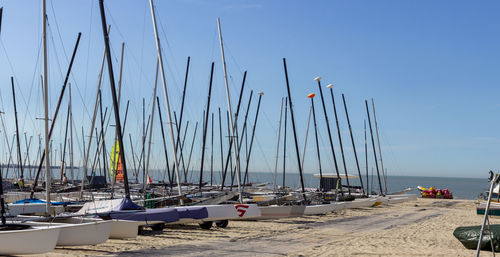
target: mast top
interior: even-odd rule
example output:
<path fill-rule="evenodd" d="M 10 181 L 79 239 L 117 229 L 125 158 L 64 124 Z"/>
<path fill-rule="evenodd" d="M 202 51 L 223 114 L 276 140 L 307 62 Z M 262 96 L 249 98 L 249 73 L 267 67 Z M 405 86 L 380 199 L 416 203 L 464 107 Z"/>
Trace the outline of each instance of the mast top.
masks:
<path fill-rule="evenodd" d="M 260 91 L 257 93 L 259 96 L 263 96 L 264 94 L 264 92 Z"/>
<path fill-rule="evenodd" d="M 331 89 L 332 88 L 335 86 L 332 84 L 328 84 L 326 87 Z"/>
<path fill-rule="evenodd" d="M 316 77 L 312 80 L 316 81 L 320 81 L 321 79 L 321 77 L 319 76 L 317 77 Z"/>

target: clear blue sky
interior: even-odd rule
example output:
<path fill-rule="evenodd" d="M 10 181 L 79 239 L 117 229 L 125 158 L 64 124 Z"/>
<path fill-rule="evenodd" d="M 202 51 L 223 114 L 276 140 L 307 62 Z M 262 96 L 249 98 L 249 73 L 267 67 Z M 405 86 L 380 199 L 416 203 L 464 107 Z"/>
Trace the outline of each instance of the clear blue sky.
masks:
<path fill-rule="evenodd" d="M 188 86 L 186 118 L 192 123 L 200 121 L 205 104 L 211 61 L 215 62 L 216 70 L 211 111 L 227 109 L 218 41 L 216 19 L 221 19 L 233 100 L 235 106 L 244 70 L 249 71 L 243 106 L 248 99 L 249 90 L 264 91 L 251 167 L 252 171 L 268 171 L 273 169 L 281 97 L 286 94 L 282 57 L 287 59 L 301 153 L 310 103 L 305 96 L 310 92 L 318 93 L 313 77 L 323 76 L 323 85 L 334 82 L 337 105 L 349 172 L 354 173 L 355 165 L 340 94 L 345 93 L 359 156 L 364 158 L 363 122 L 365 118 L 364 99 L 375 98 L 385 167 L 394 175 L 484 177 L 489 169 L 499 170 L 500 142 L 499 96 L 500 40 L 500 3 L 493 1 L 241 1 L 177 0 L 156 2 L 172 109 L 179 110 L 186 58 L 191 55 L 191 68 Z M 102 37 L 98 1 L 72 1 L 48 0 L 50 88 L 52 114 L 78 31 L 84 33 L 72 72 L 75 130 L 81 143 L 81 128 L 89 135 L 90 120 L 104 45 Z M 43 114 L 39 77 L 42 71 L 41 52 L 41 1 L 1 1 L 0 6 L 5 6 L 0 40 L 0 90 L 9 138 L 15 132 L 9 76 L 15 75 L 21 130 L 35 137 L 41 132 L 42 122 L 35 119 Z M 107 0 L 105 4 L 108 22 L 112 26 L 110 35 L 114 61 L 115 77 L 118 77 L 121 42 L 126 42 L 122 100 L 131 100 L 127 132 L 132 134 L 135 150 L 139 149 L 142 118 L 142 97 L 146 99 L 146 111 L 151 112 L 156 52 L 148 1 Z M 325 124 L 317 97 L 316 105 L 324 170 L 333 171 Z M 312 132 L 307 147 L 305 171 L 311 173 L 318 172 Z M 156 116 L 152 157 L 156 167 L 160 167 L 162 152 L 158 121 Z M 55 132 L 55 143 L 57 150 L 64 132 L 65 106 Z M 287 161 L 291 171 L 297 171 L 293 141 L 289 140 Z M 107 73 L 103 77 L 103 95 L 106 107 L 112 106 Z M 339 153 L 329 92 L 325 89 L 327 105 L 337 151 Z M 198 137 L 193 157 L 194 167 L 199 167 L 202 137 Z M 257 100 L 254 96 L 250 114 L 253 121 Z M 82 144 L 74 154 L 80 160 Z M 38 147 L 37 141 L 30 152 L 34 156 Z M 370 149 L 369 166 L 373 167 L 373 157 Z M 219 154 L 216 150 L 215 163 L 219 168 Z M 5 149 L 0 152 L 3 161 L 6 157 Z M 163 92 L 159 90 L 159 95 L 163 106 Z M 110 135 L 106 142 L 111 145 L 113 139 Z M 194 130 L 190 127 L 188 139 Z M 218 129 L 215 138 L 218 143 Z"/>

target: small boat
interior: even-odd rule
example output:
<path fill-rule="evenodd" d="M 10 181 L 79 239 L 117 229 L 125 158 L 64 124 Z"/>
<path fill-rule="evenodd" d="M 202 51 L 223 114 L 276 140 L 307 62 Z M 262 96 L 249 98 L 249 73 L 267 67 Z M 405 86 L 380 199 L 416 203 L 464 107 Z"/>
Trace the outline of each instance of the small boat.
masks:
<path fill-rule="evenodd" d="M 25 214 L 38 214 L 45 213 L 46 211 L 46 203 L 26 203 L 23 201 L 24 202 L 20 202 L 8 204 L 6 206 L 7 213 L 11 216 L 15 216 Z"/>
<path fill-rule="evenodd" d="M 492 201 L 491 200 L 488 212 L 489 215 L 493 217 L 500 218 L 500 202 Z M 487 203 L 487 201 L 482 201 L 482 200 L 477 202 L 476 211 L 477 214 L 480 215 L 484 215 Z"/>
<path fill-rule="evenodd" d="M 424 198 L 430 198 L 449 199 L 453 199 L 453 195 L 449 190 L 448 188 L 442 189 L 435 189 L 434 187 L 426 188 L 421 186 L 417 186 L 421 193 L 421 197 Z"/>
<path fill-rule="evenodd" d="M 0 255 L 14 255 L 37 254 L 51 252 L 55 247 L 59 237 L 60 229 L 56 227 L 43 226 L 37 227 L 33 227 L 25 225 L 15 224 L 6 224 L 4 225 L 0 225 Z"/>
<path fill-rule="evenodd" d="M 481 225 L 477 226 L 472 226 L 458 227 L 454 230 L 453 235 L 468 249 L 477 249 L 478 244 L 481 232 Z M 492 251 L 492 245 L 496 253 L 500 251 L 500 224 L 490 224 L 489 228 L 492 235 L 492 239 L 491 241 L 489 233 L 484 233 L 480 245 L 480 250 L 487 250 Z"/>

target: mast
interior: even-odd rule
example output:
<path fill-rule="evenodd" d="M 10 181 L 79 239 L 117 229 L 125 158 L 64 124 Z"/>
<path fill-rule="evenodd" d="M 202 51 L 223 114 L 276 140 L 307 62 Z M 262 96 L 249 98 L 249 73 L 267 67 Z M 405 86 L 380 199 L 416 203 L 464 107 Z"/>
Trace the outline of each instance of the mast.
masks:
<path fill-rule="evenodd" d="M 344 153 L 341 135 L 336 108 L 335 102 L 333 94 L 333 89 L 334 85 L 332 84 L 330 84 L 326 86 L 328 87 L 326 88 L 330 88 L 330 92 L 332 100 L 335 118 L 338 135 L 339 141 L 339 145 L 340 147 L 343 164 L 348 190 L 349 195 L 351 194 L 351 190 L 349 181 L 349 177 L 347 171 Z"/>
<path fill-rule="evenodd" d="M 273 192 L 276 192 L 276 186 L 277 172 L 279 156 L 279 151 L 281 128 L 282 117 L 283 109 L 283 102 L 284 98 L 282 96 L 281 100 L 280 115 L 278 131 L 278 135 L 276 153 L 275 164 L 274 171 L 273 188 Z"/>
<path fill-rule="evenodd" d="M 90 151 L 91 143 L 94 131 L 95 123 L 95 122 L 97 115 L 99 97 L 99 93 L 101 89 L 103 73 L 106 57 L 106 48 L 105 48 L 102 59 L 101 65 L 98 82 L 98 88 L 97 88 L 95 100 L 94 105 L 94 110 L 92 118 L 90 131 L 89 142 L 87 149 L 84 155 L 82 181 L 80 198 L 83 194 L 83 193 L 88 167 L 88 159 L 90 155 Z M 108 29 L 108 34 L 109 32 L 109 27 Z"/>
<path fill-rule="evenodd" d="M 284 139 L 283 148 L 284 146 L 283 155 L 283 168 L 282 183 L 282 187 L 284 191 L 286 184 L 285 186 L 286 162 L 286 154 L 287 136 L 287 123 L 288 103 L 288 99 L 289 98 L 285 97 L 285 108 L 284 127 Z"/>
<path fill-rule="evenodd" d="M 205 114 L 206 115 L 204 119 L 205 121 L 203 125 L 204 125 L 203 132 L 202 152 L 201 161 L 200 173 L 199 188 L 200 192 L 202 189 L 203 176 L 204 166 L 204 162 L 205 152 L 206 140 L 208 125 L 208 119 L 210 111 L 210 103 L 211 97 L 212 85 L 214 69 L 214 62 L 212 62 L 211 67 L 211 72 L 209 85 L 209 89 L 207 103 L 207 108 Z"/>
<path fill-rule="evenodd" d="M 158 64 L 157 62 L 156 70 L 155 83 L 154 88 L 153 99 L 151 115 L 151 123 L 149 129 L 148 149 L 146 163 L 146 177 L 150 176 L 149 175 L 149 170 L 150 158 L 151 150 L 152 136 L 154 119 L 156 106 L 155 107 L 156 103 L 157 96 L 156 98 L 157 91 L 158 71 Z M 144 183 L 144 190 L 146 187 L 146 183 Z M 145 189 L 144 192 L 146 193 Z"/>
<path fill-rule="evenodd" d="M 176 126 L 177 134 L 175 149 L 179 149 L 180 140 L 181 134 L 182 120 L 184 111 L 184 107 L 186 92 L 188 78 L 190 63 L 190 56 L 188 56 L 186 69 L 185 76 L 183 91 L 182 95 L 181 108 L 180 112 L 179 123 L 176 122 Z M 184 173 L 186 173 L 183 152 L 182 148 L 181 146 L 180 154 L 179 158 L 181 159 L 183 167 Z M 174 118 L 175 116 L 175 110 L 174 112 Z"/>
<path fill-rule="evenodd" d="M 327 113 L 324 101 L 321 84 L 321 77 L 317 77 L 313 80 L 318 82 L 318 86 L 320 94 L 323 110 L 323 111 L 325 117 L 325 121 L 328 133 L 329 141 L 333 157 L 335 170 L 337 175 L 337 179 L 340 180 L 340 176 L 337 161 L 333 144 L 329 122 Z M 341 183 L 340 184 L 340 189 L 341 195 L 344 195 Z"/>
<path fill-rule="evenodd" d="M 234 153 L 236 168 L 236 173 L 238 185 L 239 197 L 239 202 L 242 203 L 241 184 L 240 173 L 238 172 L 240 168 L 239 165 L 239 155 L 237 150 L 238 148 L 238 141 L 235 137 L 235 127 L 233 121 L 232 111 L 230 97 L 227 75 L 226 63 L 225 59 L 223 43 L 221 30 L 220 19 L 218 18 L 217 20 L 219 36 L 220 46 L 221 50 L 222 60 L 224 75 L 224 80 L 226 89 L 226 93 L 228 106 L 229 117 L 231 129 L 230 134 L 231 132 L 231 137 L 233 142 L 235 155 Z"/>
<path fill-rule="evenodd" d="M 187 172 L 189 172 L 190 163 L 192 155 L 192 152 L 194 148 L 194 145 L 196 137 L 197 130 L 198 126 L 198 122 L 196 122 L 194 131 L 193 138 L 192 142 L 189 156 L 188 161 L 188 163 L 186 169 L 187 170 L 185 176 L 185 180 L 187 183 Z"/>
<path fill-rule="evenodd" d="M 212 111 L 211 118 L 211 147 L 210 170 L 210 185 L 213 186 L 213 157 L 214 149 L 213 151 L 214 135 L 214 114 Z"/>
<path fill-rule="evenodd" d="M 157 51 L 158 59 L 160 66 L 161 75 L 166 106 L 168 121 L 169 122 L 170 134 L 173 151 L 175 170 L 177 178 L 178 190 L 179 197 L 182 196 L 182 191 L 180 182 L 178 162 L 177 155 L 177 150 L 175 146 L 174 131 L 171 117 L 170 106 L 166 84 L 166 80 L 165 76 L 162 56 L 160 42 L 157 29 L 155 13 L 153 4 L 153 0 L 149 0 L 152 17 Z M 180 198 L 181 205 L 184 205 L 183 200 L 184 199 Z"/>
<path fill-rule="evenodd" d="M 54 116 L 51 123 L 50 129 L 48 132 L 48 137 L 47 141 L 49 141 L 51 137 L 55 124 L 65 90 L 66 86 L 68 82 L 72 67 L 81 36 L 81 31 L 78 35 L 77 39 L 72 56 L 70 62 L 66 75 L 58 100 L 55 111 Z M 44 151 L 41 157 L 36 176 L 34 182 L 32 186 L 31 197 L 32 198 L 34 194 L 34 190 L 37 185 L 37 183 L 43 164 L 45 156 L 47 151 Z M 44 74 L 46 73 L 45 69 L 47 64 L 46 55 L 46 35 L 43 36 L 44 46 Z M 45 80 L 49 79 L 42 75 L 42 84 L 43 90 L 48 89 L 45 84 Z M 45 25 L 46 27 L 46 12 L 44 12 L 44 19 L 43 21 L 44 25 L 44 31 L 46 30 Z M 49 93 L 44 92 L 44 96 Z M 48 105 L 47 107 L 47 117 L 48 115 Z M 43 0 L 43 4 L 45 5 L 45 0 Z"/>
<path fill-rule="evenodd" d="M 24 183 L 24 176 L 22 158 L 21 153 L 21 149 L 19 135 L 18 121 L 17 112 L 16 101 L 14 83 L 14 79 L 11 75 L 11 82 L 13 99 L 15 118 L 16 134 L 16 138 L 18 157 L 18 164 L 20 168 L 20 175 L 19 182 L 20 182 L 19 186 L 21 190 L 22 191 L 23 191 Z"/>
<path fill-rule="evenodd" d="M 245 85 L 247 73 L 247 71 L 244 72 L 244 73 L 238 101 L 237 108 L 235 114 L 235 120 L 234 122 L 237 126 L 237 123 L 239 115 L 241 103 Z M 226 160 L 225 165 L 223 172 L 223 181 L 221 190 L 223 189 L 228 167 L 229 161 L 231 160 L 231 156 L 232 142 L 233 138 L 229 137 L 229 147 Z M 250 106 L 250 99 L 249 103 L 247 110 L 247 115 Z M 251 93 L 250 98 L 251 99 L 252 94 L 252 90 Z M 245 121 L 246 119 L 247 116 L 245 116 Z M 244 128 L 246 125 L 245 124 L 244 122 Z"/>
<path fill-rule="evenodd" d="M 261 99 L 264 94 L 263 92 L 258 92 L 259 97 L 256 114 L 252 130 L 252 135 L 250 140 L 250 144 L 246 161 L 246 165 L 244 179 L 243 181 L 244 185 L 245 185 L 247 181 L 246 181 L 248 173 L 249 162 L 252 150 L 256 127 L 259 113 L 261 101 Z"/>
<path fill-rule="evenodd" d="M 304 201 L 307 201 L 305 193 L 305 190 L 303 178 L 303 172 L 301 163 L 300 158 L 298 142 L 296 132 L 294 116 L 293 109 L 293 105 L 290 91 L 290 87 L 288 77 L 286 62 L 286 58 L 283 58 L 284 69 L 286 82 L 290 112 L 291 119 L 292 123 L 292 128 L 294 137 L 296 152 L 300 178 L 301 185 Z"/>
<path fill-rule="evenodd" d="M 315 133 L 315 139 L 317 154 L 318 163 L 319 167 L 320 177 L 320 191 L 323 192 L 323 182 L 322 169 L 320 153 L 318 137 L 317 128 L 316 117 L 315 113 L 314 100 L 315 94 L 309 94 L 308 96 L 311 100 L 311 104 L 313 116 L 313 122 Z"/>
<path fill-rule="evenodd" d="M 223 181 L 222 185 L 224 186 L 224 184 L 227 172 L 228 165 L 231 160 L 232 160 L 231 156 L 232 142 L 233 138 L 229 137 L 229 146 L 228 155 L 226 161 L 226 163 L 223 175 Z M 243 125 L 242 134 L 242 138 L 245 131 L 245 129 L 247 125 L 247 120 L 252 100 L 253 92 L 253 90 L 251 90 L 245 116 Z M 232 174 L 231 181 L 231 185 L 233 184 L 234 176 L 232 172 L 230 173 Z M 244 76 L 242 87 L 242 89 L 243 89 L 246 76 Z M 238 103 L 238 107 L 239 107 L 241 102 L 241 98 L 240 98 Z M 241 145 L 239 145 L 238 152 L 239 153 L 241 149 Z M 240 96 L 242 96 L 243 90 L 240 91 Z M 239 110 L 237 107 L 237 112 L 239 112 Z M 229 126 L 228 129 L 230 129 Z"/>
<path fill-rule="evenodd" d="M 107 27 L 103 0 L 99 0 L 100 9 L 102 25 L 102 29 L 103 33 L 107 59 L 107 63 L 110 82 L 112 96 L 113 102 L 116 127 L 116 132 L 118 135 L 118 140 L 120 151 L 119 157 L 121 158 L 126 198 L 130 198 L 128 179 L 126 164 L 125 153 L 125 149 L 123 140 L 119 109 L 118 108 L 118 102 L 115 85 L 113 69 L 109 41 L 109 36 L 106 30 Z"/>
<path fill-rule="evenodd" d="M 384 182 L 384 186 L 385 194 L 387 194 L 387 186 L 386 175 L 383 164 L 382 155 L 380 144 L 378 129 L 378 125 L 376 117 L 374 101 L 372 97 L 371 99 L 372 107 L 374 120 L 374 124 L 377 138 L 378 150 L 380 157 L 380 162 L 382 171 L 382 175 Z"/>
<path fill-rule="evenodd" d="M 223 144 L 222 127 L 221 115 L 220 106 L 218 109 L 219 127 L 220 148 L 221 166 L 221 171 L 220 169 L 221 177 L 221 191 L 223 186 L 222 180 L 223 181 L 222 175 L 223 175 L 224 158 L 223 149 Z"/>
<path fill-rule="evenodd" d="M 170 185 L 171 189 L 173 185 L 173 181 L 172 178 L 170 174 L 169 164 L 167 150 L 166 146 L 165 135 L 164 130 L 163 123 L 160 106 L 159 99 L 159 97 L 157 97 L 157 104 L 161 130 L 163 146 L 166 163 L 167 172 Z"/>
<path fill-rule="evenodd" d="M 366 186 L 366 191 L 368 197 L 370 193 L 369 188 L 369 183 L 368 166 L 368 160 L 367 143 L 367 133 L 366 122 L 366 118 L 364 121 L 364 136 L 365 158 L 365 162 L 366 180 L 367 185 Z"/>
<path fill-rule="evenodd" d="M 305 136 L 304 146 L 302 156 L 302 168 L 304 165 L 305 157 L 307 144 L 308 140 L 308 137 L 310 125 L 311 116 L 312 112 L 312 108 L 310 108 L 308 116 L 306 129 Z"/>
<path fill-rule="evenodd" d="M 382 188 L 380 176 L 378 165 L 377 157 L 376 154 L 376 150 L 374 141 L 373 132 L 371 124 L 371 121 L 369 113 L 368 102 L 369 101 L 365 100 L 366 109 L 367 113 L 369 126 L 370 130 L 372 144 L 373 154 L 374 152 L 374 157 L 376 168 L 378 178 L 380 193 L 382 195 L 384 195 Z"/>
<path fill-rule="evenodd" d="M 42 0 L 42 4 L 43 34 L 42 38 L 43 44 L 43 83 L 44 91 L 43 89 L 44 117 L 44 128 L 45 150 L 45 156 L 46 190 L 46 212 L 47 216 L 50 216 L 50 187 L 51 181 L 50 162 L 49 153 L 50 155 L 49 142 L 49 126 L 48 121 L 49 117 L 48 110 L 48 76 L 47 53 L 46 25 L 47 16 L 46 13 L 46 0 Z"/>
<path fill-rule="evenodd" d="M 241 152 L 241 149 L 243 145 L 243 143 L 242 143 L 244 136 L 246 139 L 247 135 L 247 127 L 248 115 L 250 110 L 250 106 L 253 94 L 253 90 L 251 90 L 249 98 L 249 100 L 245 116 L 242 130 L 241 135 L 241 137 L 240 138 L 237 132 L 238 132 L 237 126 L 235 129 L 236 131 L 236 137 L 239 143 L 238 146 L 238 156 Z M 246 149 L 246 152 L 248 158 L 248 149 Z M 245 180 L 244 179 L 242 184 L 245 184 Z M 242 192 L 244 188 L 245 187 L 242 187 Z M 233 180 L 230 182 L 233 183 Z M 233 178 L 231 179 L 234 179 L 234 175 Z M 238 159 L 241 160 L 241 159 L 242 158 Z M 240 172 L 240 170 L 237 171 Z"/>
<path fill-rule="evenodd" d="M 359 164 L 358 160 L 357 153 L 354 141 L 353 136 L 352 130 L 349 117 L 345 99 L 344 94 L 342 94 L 342 98 L 346 116 L 350 133 L 351 142 L 353 147 L 353 150 L 357 167 L 360 180 L 360 182 L 361 188 L 363 192 L 361 193 L 365 194 L 364 189 L 363 181 Z"/>
<path fill-rule="evenodd" d="M 11 146 L 9 142 L 9 138 L 7 134 L 7 131 L 5 125 L 5 124 L 2 113 L 3 114 L 5 114 L 5 112 L 0 112 L 0 119 L 2 126 L 2 128 L 5 140 L 7 147 L 9 150 L 8 152 L 9 156 L 7 164 L 7 168 L 5 177 L 7 178 L 8 177 L 8 173 L 11 159 L 12 159 Z"/>
<path fill-rule="evenodd" d="M 63 173 L 65 173 L 65 162 L 66 152 L 67 138 L 69 123 L 70 107 L 68 103 L 68 108 L 67 113 L 65 130 L 64 141 L 64 146 L 61 152 L 61 158 L 60 177 L 60 181 L 62 185 L 63 179 Z"/>

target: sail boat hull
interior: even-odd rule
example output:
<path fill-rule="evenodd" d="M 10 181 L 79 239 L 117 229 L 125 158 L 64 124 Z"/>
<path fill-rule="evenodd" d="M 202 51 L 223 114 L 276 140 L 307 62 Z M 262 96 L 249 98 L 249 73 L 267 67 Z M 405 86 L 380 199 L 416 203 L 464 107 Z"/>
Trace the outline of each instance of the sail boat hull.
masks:
<path fill-rule="evenodd" d="M 67 218 L 65 219 L 57 219 L 56 222 L 51 223 L 37 222 L 27 222 L 26 224 L 37 226 L 45 226 L 50 225 L 51 227 L 60 228 L 60 233 L 57 242 L 57 246 L 71 246 L 94 245 L 106 242 L 109 238 L 111 230 L 112 221 L 96 220 L 89 221 L 85 219 L 73 218 Z"/>
<path fill-rule="evenodd" d="M 50 252 L 54 249 L 58 240 L 60 232 L 60 229 L 55 227 L 37 227 L 25 230 L 9 231 L 0 231 L 0 255 L 15 255 L 36 254 L 40 254 Z"/>

